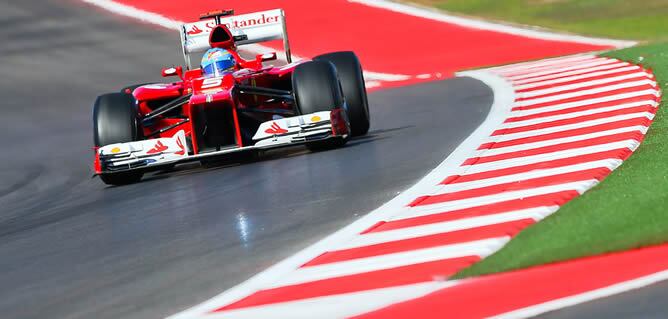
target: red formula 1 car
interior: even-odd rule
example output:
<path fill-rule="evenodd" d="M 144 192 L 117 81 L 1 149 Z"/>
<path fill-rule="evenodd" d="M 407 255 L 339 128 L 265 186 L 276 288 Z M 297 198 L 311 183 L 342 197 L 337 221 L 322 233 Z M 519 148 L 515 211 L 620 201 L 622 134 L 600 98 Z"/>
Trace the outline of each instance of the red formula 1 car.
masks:
<path fill-rule="evenodd" d="M 310 61 L 291 62 L 290 52 L 283 11 L 277 9 L 235 16 L 231 9 L 203 14 L 200 21 L 183 25 L 180 31 L 186 66 L 162 69 L 163 77 L 176 76 L 181 79 L 176 82 L 134 86 L 117 93 L 112 93 L 99 96 L 94 105 L 95 172 L 106 184 L 119 185 L 138 182 L 147 171 L 169 168 L 179 163 L 190 161 L 204 161 L 235 152 L 256 152 L 260 150 L 304 143 L 309 148 L 325 149 L 341 146 L 352 136 L 367 134 L 369 127 L 369 114 L 366 90 L 361 65 L 353 52 L 338 52 L 321 55 Z M 276 53 L 257 55 L 254 60 L 244 60 L 235 54 L 236 66 L 230 71 L 210 76 L 200 68 L 191 66 L 191 55 L 218 48 L 236 52 L 237 46 L 271 40 L 283 40 L 288 64 L 279 67 L 264 66 L 264 62 L 278 59 Z"/>

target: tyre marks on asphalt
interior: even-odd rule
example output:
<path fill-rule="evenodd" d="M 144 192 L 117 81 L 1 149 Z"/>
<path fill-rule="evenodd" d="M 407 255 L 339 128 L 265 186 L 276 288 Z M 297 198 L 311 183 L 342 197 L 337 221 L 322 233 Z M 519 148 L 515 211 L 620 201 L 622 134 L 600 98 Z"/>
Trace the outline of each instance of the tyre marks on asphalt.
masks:
<path fill-rule="evenodd" d="M 250 293 L 210 307 L 206 312 L 183 312 L 183 317 L 266 318 L 337 318 L 363 314 L 375 307 L 392 305 L 399 300 L 406 301 L 441 289 L 457 291 L 458 282 L 446 280 L 449 276 L 498 250 L 523 229 L 557 211 L 560 206 L 599 183 L 639 146 L 659 104 L 659 94 L 653 75 L 647 70 L 617 60 L 586 55 L 493 68 L 486 71 L 506 79 L 516 90 L 514 104 L 504 106 L 510 110 L 500 124 L 460 166 L 431 186 L 421 189 L 407 205 L 392 207 L 372 226 L 346 239 L 333 242 L 319 255 L 293 269 L 286 270 L 278 276 L 262 282 Z M 384 317 L 406 318 L 412 313 L 426 313 L 443 317 L 476 315 L 463 307 L 438 306 L 438 310 L 419 311 L 420 303 L 415 303 L 415 309 L 396 313 L 383 311 Z M 508 311 L 507 304 L 498 303 L 497 312 L 484 313 L 490 315 Z M 579 72 L 602 66 L 612 67 L 590 73 Z M 333 309 L 329 302 L 339 305 Z"/>

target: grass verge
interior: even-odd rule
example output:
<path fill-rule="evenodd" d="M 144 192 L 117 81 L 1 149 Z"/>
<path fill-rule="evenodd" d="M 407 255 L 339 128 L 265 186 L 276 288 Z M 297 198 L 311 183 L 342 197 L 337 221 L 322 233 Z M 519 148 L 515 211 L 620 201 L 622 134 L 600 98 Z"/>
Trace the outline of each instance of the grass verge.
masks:
<path fill-rule="evenodd" d="M 668 0 L 645 0 L 641 2 L 624 0 L 405 0 L 407 1 L 452 12 L 494 20 L 509 21 L 522 24 L 534 25 L 586 35 L 645 41 L 668 41 Z"/>
<path fill-rule="evenodd" d="M 501 250 L 480 262 L 458 273 L 454 278 L 462 278 L 512 270 L 537 265 L 668 242 L 668 98 L 664 97 L 653 123 L 640 147 L 623 165 L 597 186 L 563 206 L 558 212 L 522 232 Z M 668 87 L 668 43 L 639 46 L 623 50 L 608 52 L 603 55 L 635 63 L 639 63 L 653 70 L 659 84 L 665 91 Z"/>

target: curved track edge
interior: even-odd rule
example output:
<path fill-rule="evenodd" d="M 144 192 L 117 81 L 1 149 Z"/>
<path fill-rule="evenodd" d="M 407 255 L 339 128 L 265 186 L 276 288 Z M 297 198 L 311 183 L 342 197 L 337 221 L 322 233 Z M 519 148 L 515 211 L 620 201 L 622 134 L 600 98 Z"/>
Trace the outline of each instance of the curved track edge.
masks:
<path fill-rule="evenodd" d="M 387 219 L 396 214 L 396 210 L 405 207 L 409 204 L 441 181 L 443 176 L 447 176 L 453 173 L 466 158 L 477 149 L 483 139 L 487 137 L 503 122 L 510 110 L 506 106 L 511 104 L 515 97 L 514 92 L 508 82 L 493 74 L 482 71 L 472 71 L 459 74 L 459 76 L 477 79 L 492 88 L 494 93 L 494 102 L 487 117 L 479 127 L 464 141 L 440 164 L 413 186 L 400 194 L 396 197 L 353 223 L 251 278 L 239 285 L 203 303 L 171 317 L 171 319 L 192 318 L 218 308 L 226 304 L 230 304 L 243 298 L 262 288 L 266 284 L 278 278 L 326 252 L 339 243 L 343 243 L 361 232 L 374 226 L 380 221 Z M 439 284 L 436 288 L 442 288 Z"/>
<path fill-rule="evenodd" d="M 218 296 L 170 318 L 222 317 L 229 318 L 306 318 L 310 317 L 337 318 L 369 315 L 374 318 L 375 310 L 444 290 L 456 289 L 460 282 L 445 280 L 455 273 L 497 251 L 521 230 L 554 213 L 564 204 L 597 184 L 622 163 L 640 144 L 654 116 L 661 96 L 653 75 L 645 69 L 618 60 L 587 55 L 581 55 L 533 62 L 458 74 L 478 79 L 492 88 L 495 96 L 494 103 L 485 121 L 442 163 L 414 186 L 359 220 L 319 242 Z M 383 313 L 398 318 L 407 317 L 422 306 L 418 301 L 411 311 Z M 443 310 L 429 313 L 461 313 L 467 309 L 438 306 Z M 485 316 L 501 314 L 505 308 L 499 308 Z"/>

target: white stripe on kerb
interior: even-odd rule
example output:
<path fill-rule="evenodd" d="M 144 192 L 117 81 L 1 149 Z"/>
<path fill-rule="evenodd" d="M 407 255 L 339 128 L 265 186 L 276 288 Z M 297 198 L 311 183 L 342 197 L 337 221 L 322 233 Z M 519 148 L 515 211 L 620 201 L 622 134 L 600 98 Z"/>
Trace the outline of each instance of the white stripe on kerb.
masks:
<path fill-rule="evenodd" d="M 504 123 L 499 129 L 504 129 L 521 127 L 556 121 L 569 119 L 613 111 L 621 110 L 643 106 L 656 107 L 656 101 L 641 101 L 639 102 L 635 102 L 611 106 L 592 109 L 581 111 L 536 118 L 527 120 Z"/>
<path fill-rule="evenodd" d="M 545 103 L 554 102 L 561 100 L 583 96 L 603 93 L 625 89 L 644 86 L 648 85 L 656 87 L 656 83 L 651 80 L 647 79 L 645 80 L 635 81 L 624 83 L 607 86 L 606 87 L 596 88 L 567 93 L 544 97 L 529 99 L 531 100 L 523 100 L 515 103 L 515 107 L 522 107 Z"/>
<path fill-rule="evenodd" d="M 535 129 L 527 131 L 515 133 L 510 133 L 493 136 L 494 138 L 490 138 L 488 142 L 494 142 L 509 141 L 527 137 L 537 136 L 583 128 L 620 121 L 643 117 L 652 120 L 655 114 L 648 112 L 639 112 L 635 113 L 613 116 L 605 118 L 586 121 L 578 123 L 557 126 L 540 129 Z"/>
<path fill-rule="evenodd" d="M 525 110 L 520 110 L 512 111 L 510 117 L 514 117 L 538 114 L 578 107 L 587 105 L 591 105 L 631 98 L 648 96 L 646 98 L 654 100 L 649 96 L 655 97 L 659 95 L 659 91 L 652 89 L 648 89 L 646 90 L 610 95 L 572 102 L 560 103 L 555 103 L 554 105 Z"/>
<path fill-rule="evenodd" d="M 544 147 L 590 139 L 622 133 L 637 131 L 643 134 L 647 131 L 647 126 L 635 125 L 637 126 L 632 126 L 603 131 L 600 131 L 592 133 L 559 138 L 536 142 L 509 146 L 505 147 L 488 149 L 480 151 L 472 157 L 482 157 L 493 156 L 522 151 L 526 151 Z"/>
<path fill-rule="evenodd" d="M 597 61 L 601 61 L 606 60 L 606 58 L 592 57 L 591 59 L 585 60 L 558 63 L 548 66 L 538 67 L 517 71 L 507 72 L 504 70 L 496 72 L 507 78 L 513 78 L 545 71 L 564 68 L 573 66 L 584 65 L 588 63 L 596 63 Z"/>
<path fill-rule="evenodd" d="M 624 72 L 637 70 L 641 70 L 640 67 L 631 65 L 630 67 L 628 63 L 619 63 L 621 64 L 617 67 L 601 71 L 592 72 L 588 72 L 584 74 L 580 74 L 552 79 L 533 82 L 526 84 L 514 86 L 517 91 L 526 90 L 538 87 L 552 85 L 580 80 L 583 80 L 595 77 L 598 77 L 606 75 L 620 73 Z"/>
<path fill-rule="evenodd" d="M 650 75 L 643 71 L 642 72 L 638 72 L 624 75 L 589 81 L 584 81 L 576 83 L 565 85 L 557 86 L 553 86 L 549 88 L 537 90 L 531 90 L 519 93 L 517 93 L 518 97 L 522 98 L 526 98 L 566 91 L 571 90 L 580 89 L 586 87 L 594 86 L 621 81 L 632 79 L 641 78 L 650 78 Z"/>
<path fill-rule="evenodd" d="M 584 63 L 552 69 L 536 72 L 510 77 L 507 79 L 514 82 L 516 81 L 528 79 L 533 79 L 540 76 L 555 74 L 560 73 L 587 68 L 604 65 L 608 65 L 618 63 L 617 60 L 601 58 L 590 61 L 586 61 Z"/>
<path fill-rule="evenodd" d="M 613 170 L 620 165 L 622 161 L 618 159 L 608 159 L 581 163 L 565 166 L 555 168 L 541 169 L 516 174 L 506 175 L 467 182 L 443 185 L 434 188 L 430 195 L 449 192 L 453 192 L 478 188 L 493 186 L 501 184 L 525 181 L 530 179 L 546 177 L 562 174 L 591 169 L 600 168 L 607 168 Z"/>
<path fill-rule="evenodd" d="M 334 247 L 333 251 L 362 247 L 372 245 L 387 243 L 396 241 L 457 231 L 479 227 L 520 220 L 534 217 L 534 212 L 530 212 L 521 214 L 517 213 L 503 216 L 490 215 L 478 218 L 472 218 L 420 225 L 392 230 L 362 234 L 350 241 L 338 246 Z"/>
<path fill-rule="evenodd" d="M 471 256 L 486 256 L 505 244 L 511 238 L 505 237 L 495 238 L 453 245 L 447 245 L 435 247 L 382 255 L 307 267 L 300 268 L 295 270 L 278 280 L 265 287 L 265 289 L 269 289 L 321 280 L 334 278 L 382 270 L 428 262 Z"/>
<path fill-rule="evenodd" d="M 577 55 L 564 58 L 558 58 L 543 60 L 522 63 L 514 64 L 510 66 L 502 66 L 486 69 L 487 71 L 494 72 L 500 75 L 506 76 L 518 72 L 526 72 L 529 70 L 546 66 L 550 66 L 559 65 L 566 63 L 574 63 L 589 60 L 597 59 L 598 57 L 594 55 L 585 54 L 587 55 Z"/>
<path fill-rule="evenodd" d="M 568 158 L 578 156 L 625 148 L 633 149 L 638 143 L 637 141 L 631 139 L 622 141 L 587 147 L 571 149 L 542 154 L 497 161 L 464 166 L 460 166 L 461 172 L 459 175 L 466 175 L 507 168 L 524 166 L 544 162 Z"/>
<path fill-rule="evenodd" d="M 581 181 L 566 183 L 516 191 L 509 191 L 503 193 L 460 200 L 456 200 L 442 203 L 411 207 L 408 209 L 413 213 L 418 213 L 424 215 L 447 212 L 491 204 L 533 196 L 542 195 L 565 191 L 575 191 L 582 193 L 587 189 L 599 182 L 594 179 Z"/>
<path fill-rule="evenodd" d="M 579 69 L 571 71 L 565 72 L 559 72 L 543 76 L 520 80 L 514 81 L 510 81 L 515 85 L 521 85 L 540 82 L 541 81 L 556 79 L 576 75 L 580 75 L 598 71 L 601 71 L 619 68 L 628 66 L 632 65 L 626 62 L 616 62 L 618 63 L 609 64 L 588 68 Z"/>
<path fill-rule="evenodd" d="M 341 319 L 368 312 L 393 304 L 412 299 L 421 297 L 430 293 L 456 285 L 458 281 L 431 281 L 422 283 L 370 290 L 290 301 L 225 311 L 199 314 L 195 316 L 183 316 L 190 318 L 223 319 L 312 319 Z"/>

